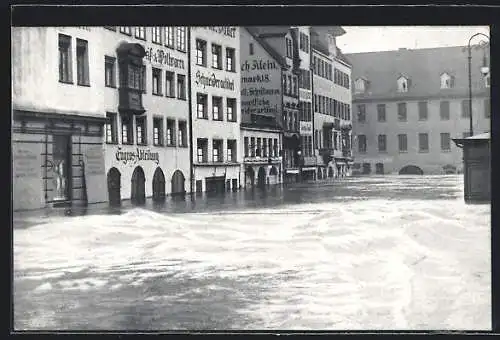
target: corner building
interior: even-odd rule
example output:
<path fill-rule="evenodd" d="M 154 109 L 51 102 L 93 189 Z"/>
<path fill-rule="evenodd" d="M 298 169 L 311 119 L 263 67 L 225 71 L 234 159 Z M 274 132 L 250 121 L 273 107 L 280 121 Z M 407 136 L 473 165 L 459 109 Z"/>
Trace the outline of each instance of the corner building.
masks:
<path fill-rule="evenodd" d="M 57 206 L 73 206 L 106 201 L 105 174 L 102 139 L 105 114 L 103 110 L 104 92 L 104 59 L 100 40 L 102 27 L 14 27 L 11 32 L 12 44 L 12 131 L 13 211 L 26 210 Z"/>
<path fill-rule="evenodd" d="M 123 199 L 131 199 L 133 204 L 143 204 L 146 198 L 152 197 L 154 201 L 163 201 L 167 195 L 181 195 L 190 191 L 189 122 L 188 83 L 188 52 L 187 27 L 133 27 L 124 26 L 101 28 L 102 41 L 101 45 L 103 50 L 99 58 L 98 73 L 102 75 L 103 111 L 106 115 L 105 144 L 106 183 L 108 199 L 111 205 L 118 204 Z"/>
<path fill-rule="evenodd" d="M 239 189 L 243 180 L 242 167 L 242 156 L 240 150 L 240 70 L 240 58 L 239 54 L 240 34 L 238 27 L 192 27 L 190 32 L 191 68 L 191 96 L 192 102 L 191 109 L 193 154 L 192 183 L 193 191 L 199 192 L 220 192 Z"/>

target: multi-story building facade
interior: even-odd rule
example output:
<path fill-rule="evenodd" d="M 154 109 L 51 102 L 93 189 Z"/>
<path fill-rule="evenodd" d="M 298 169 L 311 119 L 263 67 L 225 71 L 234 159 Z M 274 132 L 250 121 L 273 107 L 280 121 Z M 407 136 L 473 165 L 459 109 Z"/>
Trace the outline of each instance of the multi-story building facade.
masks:
<path fill-rule="evenodd" d="M 240 30 L 241 94 L 241 134 L 243 151 L 245 187 L 250 188 L 255 186 L 262 187 L 268 184 L 281 184 L 283 174 L 281 152 L 283 129 L 281 117 L 282 117 L 283 97 L 281 82 L 282 76 L 282 70 L 287 68 L 284 58 L 277 53 L 267 42 L 259 38 L 252 28 L 242 28 Z"/>
<path fill-rule="evenodd" d="M 351 104 L 350 85 L 351 67 L 336 46 L 335 38 L 345 32 L 341 27 L 314 27 L 312 37 L 313 61 L 314 125 L 314 144 L 316 151 L 318 167 L 317 178 L 319 179 L 336 177 L 348 174 L 352 162 L 350 150 L 351 138 Z"/>
<path fill-rule="evenodd" d="M 106 113 L 105 144 L 105 152 L 108 195 L 111 204 L 117 203 L 124 199 L 131 199 L 133 203 L 140 204 L 145 202 L 146 197 L 152 197 L 154 201 L 163 201 L 166 195 L 175 194 L 183 194 L 190 191 L 190 157 L 188 85 L 188 52 L 186 27 L 113 27 L 101 28 L 101 52 L 95 71 L 101 75 L 103 102 L 102 111 Z"/>
<path fill-rule="evenodd" d="M 300 61 L 299 68 L 299 125 L 301 157 L 301 169 L 302 179 L 316 179 L 316 171 L 317 159 L 314 152 L 313 139 L 313 127 L 314 123 L 312 105 L 313 105 L 312 84 L 312 71 L 311 26 L 299 26 L 293 28 L 298 41 L 298 52 Z"/>
<path fill-rule="evenodd" d="M 299 47 L 296 32 L 288 26 L 261 26 L 257 27 L 252 27 L 253 33 L 270 45 L 284 60 L 287 67 L 282 70 L 282 115 L 283 127 L 282 150 L 283 181 L 286 183 L 295 182 L 300 179 L 301 155 L 301 151 L 299 127 L 299 102 L 298 79 L 300 71 Z"/>
<path fill-rule="evenodd" d="M 451 138 L 462 138 L 469 135 L 470 114 L 468 94 L 469 90 L 467 61 L 468 51 L 463 47 L 438 48 L 349 54 L 348 58 L 353 64 L 355 119 L 354 121 L 356 172 L 364 174 L 412 173 L 427 174 L 462 172 L 462 150 L 453 146 Z M 490 74 L 481 74 L 481 67 L 489 64 L 489 49 L 475 46 L 472 50 L 471 66 L 472 92 L 472 114 L 474 134 L 490 131 Z"/>
<path fill-rule="evenodd" d="M 191 51 L 191 85 L 192 139 L 194 151 L 192 160 L 193 164 L 193 179 L 192 188 L 197 192 L 221 192 L 227 190 L 237 190 L 242 184 L 242 156 L 239 145 L 241 140 L 240 135 L 241 110 L 240 89 L 240 27 L 192 27 L 189 40 Z"/>
<path fill-rule="evenodd" d="M 106 177 L 102 135 L 105 120 L 104 101 L 104 52 L 100 41 L 102 27 L 14 27 L 12 31 L 12 103 L 13 109 L 12 134 L 13 210 L 36 209 L 58 205 L 72 205 L 106 201 Z"/>

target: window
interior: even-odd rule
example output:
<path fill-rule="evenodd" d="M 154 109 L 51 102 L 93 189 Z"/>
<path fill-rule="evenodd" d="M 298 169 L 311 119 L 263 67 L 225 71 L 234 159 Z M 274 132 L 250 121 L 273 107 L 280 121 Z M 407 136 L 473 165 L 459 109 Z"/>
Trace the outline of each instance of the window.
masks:
<path fill-rule="evenodd" d="M 490 118 L 491 114 L 491 105 L 490 98 L 486 98 L 485 100 L 484 98 L 484 112 L 485 118 Z"/>
<path fill-rule="evenodd" d="M 427 120 L 428 118 L 428 109 L 427 102 L 423 101 L 422 101 L 418 103 L 419 116 L 419 120 Z"/>
<path fill-rule="evenodd" d="M 162 94 L 161 89 L 162 91 L 161 75 L 162 69 L 152 68 L 152 93 L 155 95 L 160 95 Z"/>
<path fill-rule="evenodd" d="M 359 135 L 358 138 L 358 149 L 359 153 L 366 153 L 367 144 L 366 143 L 366 136 L 364 135 Z"/>
<path fill-rule="evenodd" d="M 249 155 L 249 139 L 248 137 L 244 137 L 244 157 L 248 157 Z"/>
<path fill-rule="evenodd" d="M 174 27 L 165 27 L 165 45 L 168 47 L 173 48 L 175 47 L 174 42 L 175 44 L 175 32 Z"/>
<path fill-rule="evenodd" d="M 177 50 L 184 52 L 186 51 L 186 28 L 184 27 L 177 27 Z"/>
<path fill-rule="evenodd" d="M 407 119 L 407 112 L 406 103 L 398 103 L 398 120 L 401 121 L 406 121 Z"/>
<path fill-rule="evenodd" d="M 292 76 L 290 75 L 288 75 L 287 82 L 287 94 L 290 95 L 292 91 Z"/>
<path fill-rule="evenodd" d="M 122 132 L 122 144 L 129 144 L 129 145 L 133 144 L 133 132 L 132 128 L 133 128 L 132 124 L 132 120 L 127 116 L 123 115 L 121 116 Z"/>
<path fill-rule="evenodd" d="M 135 37 L 139 39 L 146 40 L 146 34 L 145 27 L 136 27 L 135 30 Z M 154 28 L 153 29 L 154 31 Z"/>
<path fill-rule="evenodd" d="M 153 119 L 153 145 L 158 146 L 162 146 L 163 144 L 163 118 L 156 117 L 154 118 Z"/>
<path fill-rule="evenodd" d="M 468 100 L 462 100 L 461 104 L 462 108 L 462 118 L 469 118 L 470 116 L 470 101 Z"/>
<path fill-rule="evenodd" d="M 253 43 L 249 43 L 249 55 L 253 55 L 254 53 L 254 47 Z"/>
<path fill-rule="evenodd" d="M 140 89 L 144 92 L 142 93 L 146 93 L 146 65 L 141 65 L 140 68 L 140 74 L 139 72 L 139 68 L 135 67 L 133 68 L 136 69 L 136 74 L 138 82 L 138 89 Z"/>
<path fill-rule="evenodd" d="M 108 87 L 116 87 L 115 68 L 116 63 L 116 59 L 112 57 L 105 56 L 105 86 Z"/>
<path fill-rule="evenodd" d="M 123 34 L 131 35 L 131 27 L 125 26 L 120 26 L 119 29 L 120 33 L 125 33 Z"/>
<path fill-rule="evenodd" d="M 301 32 L 300 35 L 300 49 L 305 52 L 308 53 L 309 53 L 309 37 L 305 34 Z"/>
<path fill-rule="evenodd" d="M 378 146 L 379 152 L 385 152 L 387 151 L 386 146 L 386 135 L 378 135 Z"/>
<path fill-rule="evenodd" d="M 358 121 L 361 122 L 365 122 L 366 120 L 366 108 L 364 104 L 359 104 L 358 106 L 357 104 L 358 112 Z"/>
<path fill-rule="evenodd" d="M 485 87 L 489 88 L 490 86 L 490 74 L 487 74 L 485 77 L 484 75 Z"/>
<path fill-rule="evenodd" d="M 117 142 L 117 137 L 116 114 L 112 113 L 106 113 L 106 143 L 112 144 L 116 144 Z"/>
<path fill-rule="evenodd" d="M 261 142 L 261 138 L 257 138 L 256 141 L 257 139 L 256 152 L 256 156 L 260 157 L 261 156 L 262 156 Z"/>
<path fill-rule="evenodd" d="M 278 139 L 274 138 L 276 139 L 273 139 L 273 153 L 275 157 L 278 157 L 279 156 L 278 143 Z"/>
<path fill-rule="evenodd" d="M 222 49 L 220 45 L 212 44 L 212 67 L 218 69 L 222 69 Z"/>
<path fill-rule="evenodd" d="M 88 43 L 86 40 L 76 39 L 77 45 L 76 51 L 77 61 L 77 84 L 80 85 L 89 86 L 89 70 L 88 47 Z"/>
<path fill-rule="evenodd" d="M 187 122 L 185 121 L 179 121 L 178 124 L 178 145 L 181 147 L 186 147 L 188 146 L 187 141 Z"/>
<path fill-rule="evenodd" d="M 227 143 L 227 161 L 235 163 L 237 161 L 237 157 L 236 150 L 237 150 L 236 145 L 236 140 L 228 140 Z"/>
<path fill-rule="evenodd" d="M 197 162 L 200 163 L 206 163 L 208 160 L 208 156 L 207 158 L 208 152 L 208 140 L 204 138 L 198 138 L 197 141 Z"/>
<path fill-rule="evenodd" d="M 136 117 L 136 129 L 137 145 L 145 145 L 147 144 L 146 133 L 146 118 L 144 117 Z"/>
<path fill-rule="evenodd" d="M 292 81 L 293 85 L 292 86 L 292 94 L 296 96 L 298 95 L 297 78 L 298 77 L 293 76 Z"/>
<path fill-rule="evenodd" d="M 400 77 L 397 82 L 398 84 L 398 92 L 408 92 L 408 80 L 404 77 Z"/>
<path fill-rule="evenodd" d="M 441 101 L 440 104 L 440 116 L 441 120 L 449 120 L 450 118 L 450 109 L 449 102 L 447 101 Z"/>
<path fill-rule="evenodd" d="M 384 104 L 378 104 L 377 107 L 377 118 L 379 122 L 385 122 L 386 120 L 386 105 Z"/>
<path fill-rule="evenodd" d="M 200 119 L 207 119 L 207 95 L 198 93 L 197 96 L 197 117 Z"/>
<path fill-rule="evenodd" d="M 365 91 L 365 81 L 362 79 L 357 79 L 355 82 L 355 92 L 358 93 L 364 93 Z"/>
<path fill-rule="evenodd" d="M 72 77 L 71 46 L 71 37 L 59 33 L 59 82 L 72 83 Z"/>
<path fill-rule="evenodd" d="M 269 156 L 268 155 L 267 144 L 267 138 L 263 138 L 263 144 L 262 149 L 263 147 L 263 152 L 262 156 L 265 157 Z"/>
<path fill-rule="evenodd" d="M 186 98 L 186 86 L 185 75 L 182 75 L 178 74 L 177 77 L 177 95 L 179 99 L 181 99 L 185 100 Z"/>
<path fill-rule="evenodd" d="M 166 91 L 165 95 L 168 97 L 174 98 L 175 96 L 174 76 L 174 72 L 168 71 L 166 71 L 165 74 L 166 74 L 165 78 L 166 82 L 165 81 L 166 87 Z"/>
<path fill-rule="evenodd" d="M 427 152 L 429 151 L 429 147 L 428 134 L 426 133 L 419 133 L 419 151 L 422 152 Z"/>
<path fill-rule="evenodd" d="M 398 134 L 398 148 L 399 152 L 407 152 L 407 135 L 405 134 Z"/>
<path fill-rule="evenodd" d="M 310 89 L 310 71 L 301 69 L 300 72 L 299 83 L 299 87 L 302 88 L 306 89 Z"/>
<path fill-rule="evenodd" d="M 292 40 L 290 38 L 286 38 L 286 56 L 292 59 L 293 55 Z"/>
<path fill-rule="evenodd" d="M 231 48 L 226 48 L 226 70 L 229 71 L 235 72 L 235 49 Z"/>
<path fill-rule="evenodd" d="M 236 122 L 236 99 L 234 98 L 227 98 L 226 101 L 226 105 L 227 121 Z"/>
<path fill-rule="evenodd" d="M 274 157 L 273 152 L 273 140 L 272 138 L 268 138 L 268 153 L 269 157 Z"/>
<path fill-rule="evenodd" d="M 152 42 L 158 44 L 162 44 L 162 36 L 161 31 L 162 31 L 161 27 L 152 27 Z"/>
<path fill-rule="evenodd" d="M 255 139 L 256 138 L 252 137 L 249 139 L 251 140 L 250 145 L 250 157 L 255 157 L 256 153 L 255 155 Z"/>
<path fill-rule="evenodd" d="M 173 119 L 167 119 L 167 146 L 175 146 L 175 120 Z"/>
<path fill-rule="evenodd" d="M 206 66 L 206 42 L 202 40 L 197 39 L 196 42 L 196 64 L 202 66 Z"/>
<path fill-rule="evenodd" d="M 444 151 L 450 151 L 450 133 L 442 133 L 440 134 L 441 144 L 441 150 Z"/>
<path fill-rule="evenodd" d="M 453 87 L 453 77 L 445 73 L 444 72 L 441 76 L 441 89 L 449 89 Z"/>
<path fill-rule="evenodd" d="M 213 146 L 212 153 L 213 151 L 212 157 L 213 155 L 212 161 L 215 162 L 223 162 L 222 148 L 223 142 L 222 140 L 214 139 L 213 142 Z"/>
<path fill-rule="evenodd" d="M 212 105 L 213 111 L 212 109 L 213 116 L 213 120 L 222 120 L 222 98 L 213 96 L 212 99 Z"/>

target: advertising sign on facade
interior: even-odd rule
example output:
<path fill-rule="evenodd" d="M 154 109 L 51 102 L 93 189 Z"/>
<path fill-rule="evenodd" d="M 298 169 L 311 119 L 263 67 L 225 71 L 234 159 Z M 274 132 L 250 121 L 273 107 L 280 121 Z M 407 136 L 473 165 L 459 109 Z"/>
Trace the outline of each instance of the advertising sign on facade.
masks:
<path fill-rule="evenodd" d="M 300 89 L 299 90 L 299 96 L 300 100 L 307 101 L 312 101 L 312 92 L 310 90 Z"/>
<path fill-rule="evenodd" d="M 159 165 L 159 152 L 153 152 L 149 149 L 144 149 L 138 148 L 135 150 L 128 151 L 124 151 L 121 147 L 118 147 L 115 156 L 117 161 L 121 161 L 124 164 L 135 164 L 140 161 L 152 161 Z"/>
<path fill-rule="evenodd" d="M 312 126 L 312 122 L 299 121 L 299 133 L 302 135 L 312 135 L 312 130 L 313 132 Z"/>
<path fill-rule="evenodd" d="M 39 177 L 39 171 L 41 164 L 41 156 L 28 147 L 29 145 L 26 146 L 19 143 L 13 145 L 13 154 L 14 176 L 17 178 L 35 178 Z"/>

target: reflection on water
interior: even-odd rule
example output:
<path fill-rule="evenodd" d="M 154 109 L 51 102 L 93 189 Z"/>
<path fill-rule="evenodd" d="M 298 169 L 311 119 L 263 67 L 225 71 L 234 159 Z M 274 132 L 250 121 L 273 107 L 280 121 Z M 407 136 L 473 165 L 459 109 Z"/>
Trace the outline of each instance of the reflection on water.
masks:
<path fill-rule="evenodd" d="M 291 187 L 229 192 L 223 196 L 167 199 L 163 204 L 146 203 L 146 207 L 132 207 L 125 203 L 123 207 L 113 211 L 105 206 L 91 206 L 84 216 L 47 215 L 41 219 L 26 214 L 15 216 L 14 245 L 14 319 L 15 329 L 152 330 L 185 329 L 490 329 L 490 205 L 464 205 L 462 176 L 388 177 L 347 178 L 341 182 L 298 184 Z"/>

